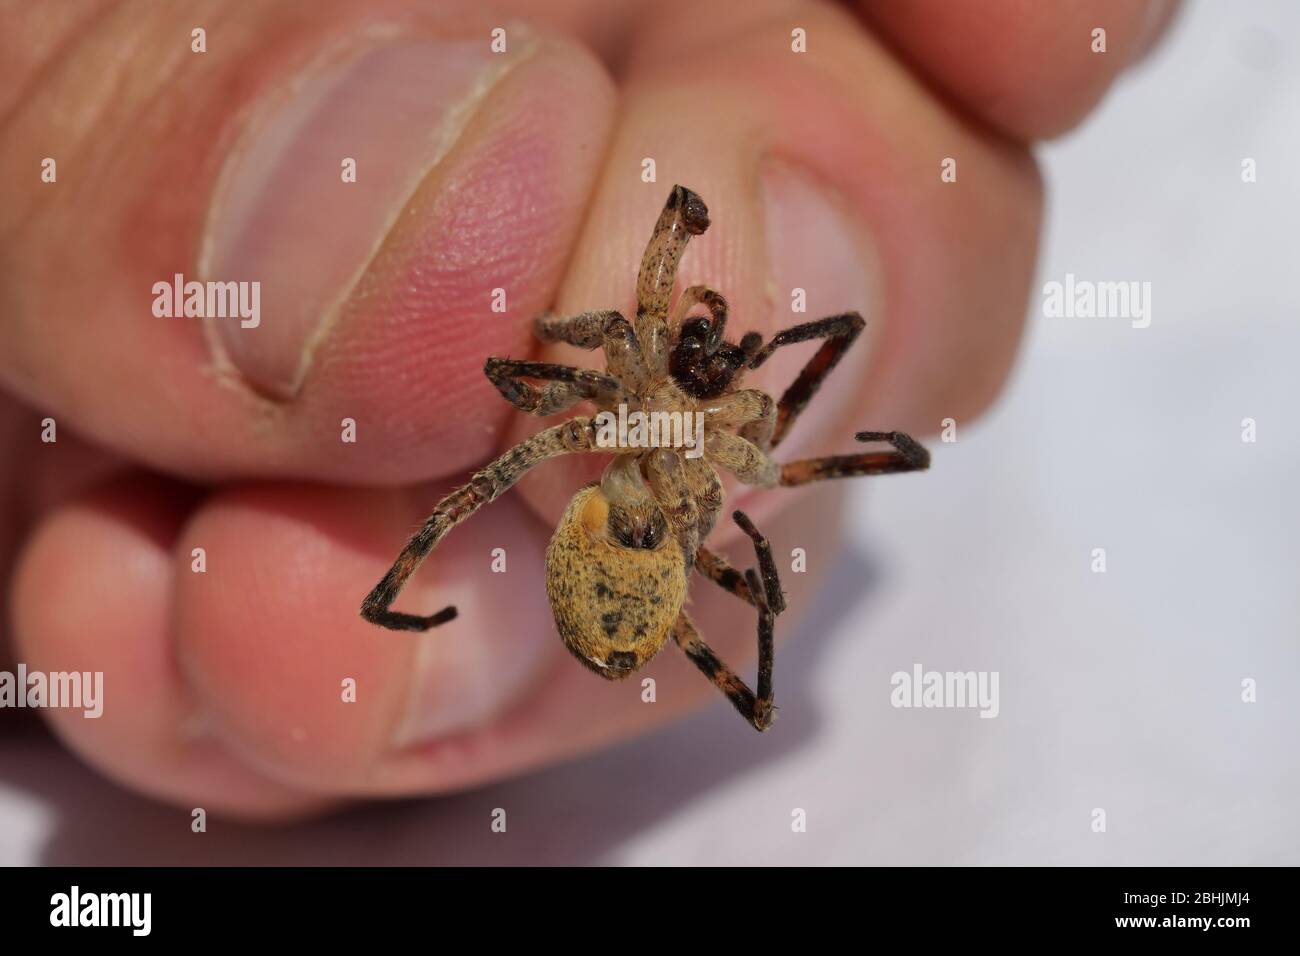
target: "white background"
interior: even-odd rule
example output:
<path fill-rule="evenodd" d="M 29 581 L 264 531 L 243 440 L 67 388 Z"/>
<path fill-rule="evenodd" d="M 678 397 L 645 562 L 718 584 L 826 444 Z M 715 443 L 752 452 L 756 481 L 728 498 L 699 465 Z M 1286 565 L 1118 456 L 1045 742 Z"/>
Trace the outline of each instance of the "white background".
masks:
<path fill-rule="evenodd" d="M 1025 348 L 1004 398 L 982 422 L 960 428 L 956 445 L 938 445 L 929 475 L 855 485 L 849 555 L 778 660 L 784 718 L 769 735 L 741 734 L 726 704 L 619 749 L 469 794 L 365 807 L 319 823 L 271 830 L 211 821 L 206 836 L 191 835 L 188 816 L 115 789 L 43 736 L 0 736 L 0 864 L 223 863 L 1063 863 L 1160 864 L 1300 863 L 1300 605 L 1296 589 L 1300 552 L 1300 242 L 1300 5 L 1225 2 L 1187 9 L 1170 39 L 1079 132 L 1043 150 L 1050 213 Z M 896 710 L 889 705 L 889 676 L 916 663 L 938 670 L 998 670 L 1002 713 L 989 721 L 968 710 Z M 1082 279 L 1151 281 L 1152 326 L 1136 330 L 1124 319 L 1044 319 L 1038 289 L 1070 272 Z M 489 834 L 488 813 L 511 807 L 507 835 Z M 1258 161 L 1258 183 L 1240 181 L 1242 158 Z M 1092 548 L 1106 548 L 1108 572 L 1090 572 Z M 807 811 L 807 833 L 790 832 L 793 807 Z M 1257 420 L 1258 442 L 1242 443 L 1241 420 Z M 1241 702 L 1242 679 L 1258 682 L 1258 702 Z M 1093 808 L 1106 810 L 1106 833 L 1091 832 Z"/>

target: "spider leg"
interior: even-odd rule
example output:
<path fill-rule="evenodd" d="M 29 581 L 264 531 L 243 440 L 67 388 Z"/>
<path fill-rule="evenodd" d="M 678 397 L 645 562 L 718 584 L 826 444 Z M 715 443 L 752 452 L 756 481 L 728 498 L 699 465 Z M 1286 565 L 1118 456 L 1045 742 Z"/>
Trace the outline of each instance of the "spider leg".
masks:
<path fill-rule="evenodd" d="M 688 574 L 699 544 L 699 508 L 681 456 L 672 450 L 663 449 L 647 458 L 646 471 L 650 488 L 656 503 L 662 511 L 681 549 Z"/>
<path fill-rule="evenodd" d="M 684 610 L 679 616 L 673 630 L 674 640 L 696 667 L 728 698 L 739 713 L 760 732 L 769 728 L 775 715 L 769 685 L 767 698 L 757 695 L 723 662 L 703 639 Z M 762 617 L 760 617 L 760 655 L 764 644 Z M 770 643 L 770 612 L 768 612 L 768 640 Z M 770 665 L 768 676 L 770 685 Z"/>
<path fill-rule="evenodd" d="M 558 317 L 549 313 L 539 317 L 534 322 L 534 334 L 543 342 L 562 342 L 586 349 L 604 348 L 607 374 L 623 382 L 632 391 L 638 390 L 647 379 L 640 344 L 631 325 L 621 313 L 615 310 L 585 312 L 571 317 Z"/>
<path fill-rule="evenodd" d="M 611 321 L 618 320 L 626 321 L 618 311 L 614 310 L 584 312 L 575 316 L 563 317 L 548 313 L 535 319 L 534 330 L 536 337 L 543 342 L 561 342 L 590 350 L 596 349 L 604 344 L 606 328 Z"/>
<path fill-rule="evenodd" d="M 756 444 L 741 435 L 723 431 L 714 431 L 707 434 L 705 443 L 706 455 L 710 461 L 730 471 L 743 483 L 759 487 L 777 487 L 780 483 L 781 466 Z"/>
<path fill-rule="evenodd" d="M 703 233 L 709 226 L 707 206 L 695 192 L 675 184 L 644 252 L 638 275 L 635 332 L 644 350 L 647 369 L 651 375 L 662 375 L 667 368 L 669 349 L 667 320 L 671 295 L 681 257 L 691 236 Z"/>
<path fill-rule="evenodd" d="M 861 432 L 855 435 L 856 440 L 863 442 L 884 441 L 892 445 L 894 450 L 798 460 L 780 466 L 780 485 L 790 487 L 830 479 L 925 470 L 929 467 L 930 457 L 928 450 L 906 434 L 899 432 Z"/>
<path fill-rule="evenodd" d="M 695 570 L 732 595 L 755 607 L 756 601 L 744 574 L 729 563 L 727 559 L 705 546 L 697 548 L 695 560 Z M 769 544 L 766 538 L 759 535 L 755 542 L 766 596 L 776 615 L 785 610 L 786 605 Z M 750 520 L 740 512 L 735 512 L 733 516 L 739 524 L 742 517 L 747 524 Z M 753 526 L 750 522 L 745 530 L 749 533 Z"/>
<path fill-rule="evenodd" d="M 455 607 L 447 607 L 433 615 L 422 616 L 392 611 L 390 607 L 404 585 L 421 563 L 451 529 L 473 514 L 483 505 L 499 497 L 535 465 L 557 456 L 596 449 L 596 427 L 591 418 L 578 417 L 539 432 L 515 446 L 474 475 L 468 483 L 444 497 L 419 531 L 411 538 L 390 569 L 365 598 L 361 607 L 361 616 L 370 622 L 392 630 L 423 631 L 455 619 Z"/>
<path fill-rule="evenodd" d="M 616 400 L 622 388 L 618 379 L 595 370 L 550 363 L 490 357 L 485 364 L 484 373 L 506 400 L 521 410 L 540 417 L 544 417 L 564 410 L 584 399 Z M 549 382 L 543 389 L 522 381 L 522 378 L 532 378 Z"/>
<path fill-rule="evenodd" d="M 776 402 L 764 391 L 753 388 L 741 388 L 707 401 L 702 407 L 708 417 L 709 425 L 715 428 L 769 424 L 775 422 Z"/>
<path fill-rule="evenodd" d="M 751 605 L 755 605 L 756 601 L 747 584 L 744 574 L 735 568 L 723 557 L 705 546 L 701 546 L 696 552 L 695 570 L 733 595 Z"/>
<path fill-rule="evenodd" d="M 709 332 L 706 351 L 711 355 L 723 341 L 728 315 L 728 307 L 725 298 L 718 292 L 706 286 L 698 285 L 687 288 L 681 293 L 673 310 L 669 329 L 680 329 L 683 320 L 692 307 L 698 304 L 704 305 L 710 314 Z"/>
<path fill-rule="evenodd" d="M 614 317 L 606 324 L 603 334 L 603 342 L 607 373 L 623 382 L 626 389 L 634 392 L 640 390 L 649 378 L 640 342 L 631 324 L 620 314 L 614 312 Z"/>
<path fill-rule="evenodd" d="M 724 501 L 725 494 L 715 469 L 705 458 L 685 459 L 685 473 L 691 496 L 697 504 L 699 517 L 698 522 L 699 540 L 704 540 L 713 528 Z"/>
<path fill-rule="evenodd" d="M 738 434 L 761 450 L 770 447 L 770 441 L 777 421 L 778 405 L 764 390 L 746 388 L 737 390 L 719 399 L 714 405 L 721 412 L 716 418 L 725 424 L 735 423 L 740 425 Z"/>
<path fill-rule="evenodd" d="M 773 615 L 778 615 L 786 610 L 786 602 L 769 542 L 756 528 L 750 519 L 743 511 L 738 510 L 733 513 L 733 520 L 750 538 L 754 546 L 766 604 L 771 608 Z M 750 576 L 750 572 L 746 572 L 746 583 L 752 590 L 754 581 Z"/>
<path fill-rule="evenodd" d="M 758 349 L 749 362 L 749 369 L 758 369 L 776 349 L 786 345 L 816 339 L 827 339 L 787 389 L 779 401 L 775 426 L 768 449 L 778 445 L 799 414 L 814 396 L 822 382 L 838 363 L 847 349 L 865 327 L 865 321 L 857 312 L 850 312 L 797 325 L 779 332 L 765 345 Z"/>
<path fill-rule="evenodd" d="M 774 617 L 785 609 L 785 600 L 769 544 L 743 512 L 735 511 L 732 517 L 753 541 L 762 574 L 748 569 L 743 577 L 744 595 L 736 588 L 728 588 L 754 605 L 758 612 L 758 646 L 757 691 L 753 691 L 729 668 L 713 652 L 683 610 L 674 628 L 674 639 L 696 666 L 728 697 L 739 712 L 760 732 L 770 727 L 775 717 L 773 699 Z M 740 575 L 724 561 L 718 559 L 731 575 Z"/>

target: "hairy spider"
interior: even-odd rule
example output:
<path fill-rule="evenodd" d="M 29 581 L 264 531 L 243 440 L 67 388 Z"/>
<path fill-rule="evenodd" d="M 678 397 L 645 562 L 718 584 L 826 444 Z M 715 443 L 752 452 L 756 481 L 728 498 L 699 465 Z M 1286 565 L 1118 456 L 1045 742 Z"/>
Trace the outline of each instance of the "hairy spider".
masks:
<path fill-rule="evenodd" d="M 360 612 L 367 621 L 395 630 L 423 631 L 454 619 L 454 606 L 425 617 L 391 610 L 394 599 L 421 562 L 453 527 L 505 492 L 536 464 L 569 453 L 598 452 L 615 455 L 600 481 L 585 486 L 571 499 L 546 552 L 547 591 L 560 637 L 581 663 L 607 679 L 626 679 L 660 650 L 670 636 L 757 730 L 765 730 L 773 723 L 773 623 L 786 606 L 770 545 L 742 511 L 732 517 L 753 542 L 759 569 L 740 572 L 702 543 L 714 526 L 724 500 L 716 468 L 725 468 L 744 483 L 762 487 L 795 486 L 825 479 L 920 470 L 929 466 L 928 451 L 901 432 L 859 432 L 859 442 L 888 442 L 892 449 L 777 463 L 769 456 L 866 323 L 857 312 L 842 314 L 786 328 L 763 346 L 759 333 L 748 332 L 735 344 L 724 340 L 728 307 L 722 295 L 701 285 L 685 289 L 669 311 L 679 261 L 691 236 L 703 234 L 709 224 L 707 207 L 696 193 L 677 184 L 660 215 L 640 265 L 635 323 L 615 311 L 594 311 L 567 318 L 544 315 L 534 325 L 539 339 L 605 351 L 605 372 L 558 364 L 491 357 L 484 373 L 511 404 L 537 417 L 557 413 L 586 399 L 600 412 L 689 413 L 703 423 L 703 448 L 689 452 L 680 444 L 613 448 L 600 440 L 600 416 L 580 416 L 543 430 L 510 449 L 442 500 L 364 601 Z M 756 693 L 706 645 L 683 607 L 692 568 L 756 608 L 759 661 Z M 737 387 L 744 371 L 760 367 L 780 346 L 817 339 L 823 343 L 777 403 L 763 390 Z"/>

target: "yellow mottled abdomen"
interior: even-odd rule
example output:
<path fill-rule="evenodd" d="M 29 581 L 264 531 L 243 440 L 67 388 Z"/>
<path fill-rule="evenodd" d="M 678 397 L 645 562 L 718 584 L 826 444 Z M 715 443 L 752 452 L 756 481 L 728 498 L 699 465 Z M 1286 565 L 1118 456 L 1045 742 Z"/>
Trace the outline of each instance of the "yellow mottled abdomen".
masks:
<path fill-rule="evenodd" d="M 547 590 L 558 631 L 571 652 L 589 668 L 609 679 L 624 679 L 661 650 L 685 600 L 686 577 L 681 549 L 671 535 L 665 535 L 651 548 L 627 548 L 610 539 L 607 527 L 609 505 L 598 484 L 580 490 L 569 504 L 547 549 Z"/>

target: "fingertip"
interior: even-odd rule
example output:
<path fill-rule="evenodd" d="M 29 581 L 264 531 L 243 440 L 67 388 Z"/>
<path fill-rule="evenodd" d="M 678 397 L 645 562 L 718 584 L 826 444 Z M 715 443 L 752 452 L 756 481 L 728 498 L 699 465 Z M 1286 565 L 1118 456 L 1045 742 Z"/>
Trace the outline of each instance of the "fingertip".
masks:
<path fill-rule="evenodd" d="M 600 63 L 573 41 L 511 24 L 506 52 L 493 53 L 490 15 L 471 8 L 423 12 L 406 3 L 384 14 L 363 5 L 331 4 L 310 16 L 291 5 L 271 5 L 249 14 L 257 29 L 213 31 L 213 47 L 203 56 L 178 55 L 174 74 L 116 56 L 124 44 L 155 42 L 175 10 L 138 37 L 128 9 L 83 38 L 76 57 L 84 72 L 51 63 L 52 78 L 12 119 L 17 135 L 46 146 L 61 161 L 59 181 L 30 188 L 33 177 L 15 175 L 32 207 L 7 247 L 9 271 L 26 277 L 4 299 L 11 332 L 0 360 L 0 382 L 58 418 L 74 416 L 88 438 L 158 469 L 205 480 L 270 475 L 391 485 L 457 471 L 485 458 L 499 438 L 504 419 L 479 371 L 483 353 L 526 343 L 528 322 L 550 303 L 581 219 L 615 105 L 612 83 Z M 422 110 L 418 79 L 440 62 L 426 52 L 444 41 L 462 53 L 472 47 L 494 68 L 484 91 L 462 74 L 476 108 L 451 109 L 447 130 Z M 363 110 L 361 82 L 310 86 L 340 60 L 374 87 L 397 83 L 397 92 Z M 208 288 L 199 311 L 216 308 L 218 317 L 194 316 L 189 289 L 194 282 L 239 287 L 239 308 L 261 301 L 257 316 L 236 314 Z M 375 126 L 376 142 L 348 123 L 328 131 L 333 96 Z M 104 99 L 84 63 L 111 62 L 121 96 Z M 87 134 L 78 124 L 94 122 L 151 133 L 119 142 Z M 277 124 L 278 108 L 309 87 L 320 98 L 285 114 L 304 123 Z M 86 263 L 70 279 L 47 264 L 53 261 Z M 415 158 L 399 171 L 390 167 L 398 146 Z M 290 128 L 312 134 L 284 155 Z M 410 69 L 384 72 L 388 48 Z M 84 193 L 97 197 L 91 205 L 68 200 Z M 50 117 L 75 118 L 55 130 Z"/>
<path fill-rule="evenodd" d="M 182 577 L 177 588 L 175 618 L 184 670 L 219 736 L 254 767 L 272 777 L 306 789 L 351 794 L 390 792 L 381 767 L 395 751 L 485 721 L 527 687 L 554 648 L 544 639 L 545 593 L 533 568 L 540 566 L 542 545 L 532 522 L 507 500 L 493 504 L 447 538 L 413 575 L 393 606 L 401 612 L 451 606 L 458 612 L 427 633 L 388 632 L 356 614 L 363 595 L 383 574 L 447 486 L 421 489 L 420 495 L 261 484 L 224 492 L 214 497 L 185 529 L 181 549 L 203 546 L 210 556 L 207 574 Z"/>
<path fill-rule="evenodd" d="M 135 475 L 126 476 L 55 509 L 36 529 L 21 554 L 13 584 L 15 630 L 18 657 L 30 673 L 79 675 L 83 707 L 47 707 L 42 714 L 70 748 L 113 780 L 166 802 L 252 820 L 293 817 L 322 807 L 327 801 L 286 788 L 249 770 L 215 741 L 202 736 L 198 711 L 175 666 L 168 619 L 175 568 L 172 545 L 195 496 L 192 490 L 162 480 Z"/>
<path fill-rule="evenodd" d="M 1096 105 L 1121 72 L 1147 52 L 1174 16 L 1178 0 L 1101 0 L 1091 3 L 1024 4 L 1010 0 L 916 0 L 906 3 L 859 0 L 858 6 L 867 22 L 913 67 L 937 86 L 941 93 L 1012 136 L 1025 141 L 1057 136 L 1076 125 Z"/>

